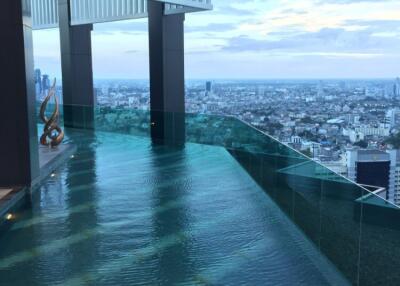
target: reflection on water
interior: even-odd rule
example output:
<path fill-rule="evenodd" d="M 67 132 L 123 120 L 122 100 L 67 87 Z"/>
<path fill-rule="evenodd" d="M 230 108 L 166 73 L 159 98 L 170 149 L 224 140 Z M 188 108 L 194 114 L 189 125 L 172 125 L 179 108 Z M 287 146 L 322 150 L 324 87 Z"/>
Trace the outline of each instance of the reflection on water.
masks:
<path fill-rule="evenodd" d="M 67 189 L 77 189 L 81 186 L 86 186 L 84 191 L 68 192 L 65 193 L 65 200 L 67 216 L 65 223 L 70 235 L 83 233 L 88 229 L 94 229 L 98 224 L 98 216 L 97 212 L 98 200 L 98 193 L 96 185 L 97 180 L 96 167 L 96 137 L 93 131 L 86 131 L 85 136 L 80 138 L 80 140 L 74 140 L 74 143 L 77 147 L 77 153 L 72 160 L 67 163 L 64 184 Z M 98 258 L 99 247 L 97 241 L 96 235 L 91 235 L 77 244 L 69 248 L 68 252 L 70 261 L 67 269 L 70 274 L 87 270 L 95 267 L 95 263 Z M 78 209 L 79 207 L 79 211 L 69 211 Z"/>
<path fill-rule="evenodd" d="M 169 147 L 165 146 L 152 145 L 152 165 L 154 181 L 171 181 L 177 178 L 182 178 L 182 179 L 164 187 L 159 187 L 155 186 L 152 192 L 153 198 L 152 209 L 158 209 L 172 204 L 176 205 L 162 212 L 154 212 L 152 219 L 153 223 L 155 240 L 165 237 L 175 237 L 180 241 L 162 250 L 157 254 L 158 272 L 159 281 L 165 285 L 171 285 L 184 280 L 186 276 L 189 277 L 195 274 L 191 266 L 190 257 L 188 253 L 188 248 L 190 248 L 190 240 L 185 238 L 185 233 L 190 230 L 190 213 L 189 206 L 186 201 L 188 194 L 188 181 L 184 178 L 189 178 L 186 159 L 185 148 L 181 145 Z"/>

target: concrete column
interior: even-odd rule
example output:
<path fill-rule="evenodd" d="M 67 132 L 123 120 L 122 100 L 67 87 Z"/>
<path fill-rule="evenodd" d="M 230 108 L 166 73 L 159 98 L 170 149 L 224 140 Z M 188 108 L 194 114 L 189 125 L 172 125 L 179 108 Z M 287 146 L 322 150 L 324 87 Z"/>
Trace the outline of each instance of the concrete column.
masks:
<path fill-rule="evenodd" d="M 163 140 L 175 142 L 184 141 L 185 137 L 185 99 L 184 64 L 184 14 L 168 15 L 164 15 L 164 3 L 148 0 L 148 7 L 149 39 L 150 75 L 150 93 L 152 128 L 152 138 L 156 140 Z"/>
<path fill-rule="evenodd" d="M 66 127 L 93 127 L 94 107 L 93 74 L 92 63 L 92 56 L 91 37 L 92 25 L 88 25 L 70 26 L 70 0 L 59 0 L 59 20 L 60 40 L 61 52 L 62 74 L 63 93 L 64 115 L 64 123 Z"/>
<path fill-rule="evenodd" d="M 1 89 L 0 96 L 0 187 L 29 185 L 36 180 L 39 176 L 38 141 L 37 135 L 34 81 L 33 52 L 31 9 L 29 0 L 1 0 L 0 5 L 0 36 L 1 40 L 0 49 L 0 85 Z"/>

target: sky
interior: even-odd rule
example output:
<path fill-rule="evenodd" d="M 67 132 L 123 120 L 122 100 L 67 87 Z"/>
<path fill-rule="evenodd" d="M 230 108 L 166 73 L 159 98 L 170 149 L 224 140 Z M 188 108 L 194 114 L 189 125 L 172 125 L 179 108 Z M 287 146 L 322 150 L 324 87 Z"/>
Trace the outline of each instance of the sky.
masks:
<path fill-rule="evenodd" d="M 393 78 L 400 75 L 400 0 L 213 0 L 214 10 L 203 12 L 187 14 L 185 22 L 185 70 L 187 79 L 252 79 L 315 78 Z M 141 19 L 100 24 L 95 24 L 92 34 L 93 64 L 95 79 L 102 78 L 145 79 L 149 78 L 147 23 L 146 19 Z M 34 31 L 35 66 L 41 68 L 43 72 L 59 77 L 61 73 L 58 28 L 49 30 Z"/>

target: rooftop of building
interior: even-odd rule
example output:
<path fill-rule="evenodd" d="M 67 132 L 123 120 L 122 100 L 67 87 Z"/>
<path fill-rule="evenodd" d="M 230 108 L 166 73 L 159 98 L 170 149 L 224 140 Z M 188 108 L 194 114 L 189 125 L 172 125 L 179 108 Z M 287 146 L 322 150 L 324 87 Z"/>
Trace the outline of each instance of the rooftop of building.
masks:
<path fill-rule="evenodd" d="M 388 153 L 384 151 L 375 149 L 360 149 L 359 151 L 358 149 L 358 154 L 361 155 L 388 155 Z"/>

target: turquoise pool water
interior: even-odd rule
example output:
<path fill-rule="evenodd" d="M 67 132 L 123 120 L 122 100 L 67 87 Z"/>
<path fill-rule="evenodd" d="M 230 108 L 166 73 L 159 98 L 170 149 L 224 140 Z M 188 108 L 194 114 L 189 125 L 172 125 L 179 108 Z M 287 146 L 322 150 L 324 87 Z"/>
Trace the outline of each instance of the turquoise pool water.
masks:
<path fill-rule="evenodd" d="M 225 148 L 187 143 L 184 148 L 153 146 L 149 138 L 103 132 L 73 131 L 68 139 L 78 145 L 78 150 L 74 157 L 43 183 L 39 191 L 33 196 L 31 204 L 15 215 L 15 221 L 0 237 L 0 285 L 279 285 L 343 285 L 344 281 L 334 267 L 317 253 L 313 246 L 228 152 Z"/>

